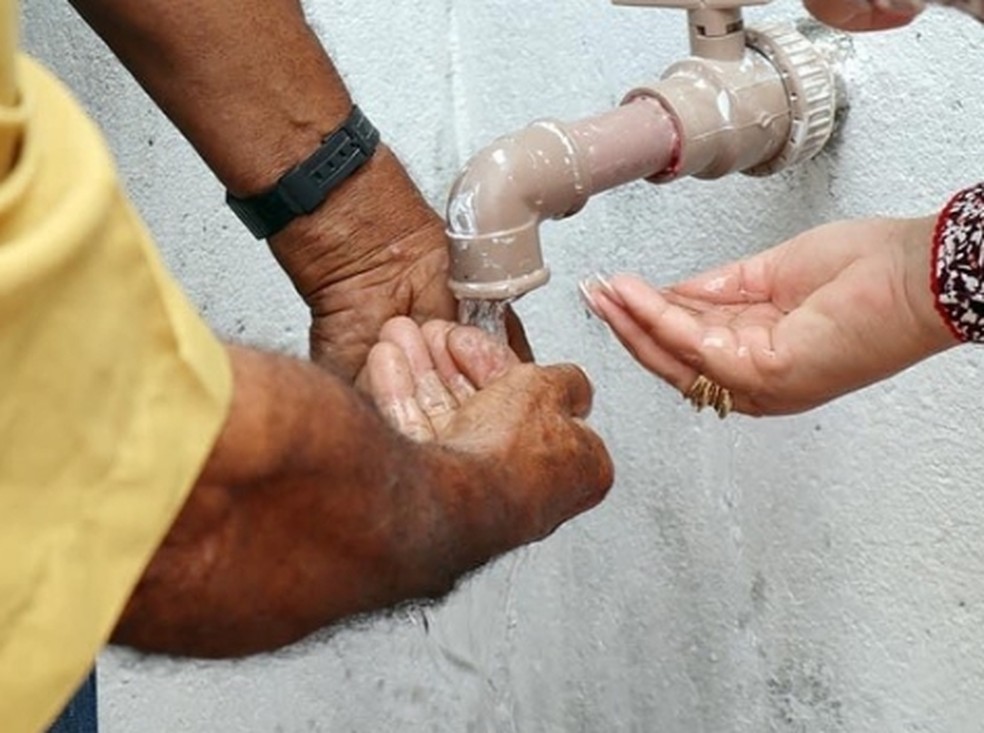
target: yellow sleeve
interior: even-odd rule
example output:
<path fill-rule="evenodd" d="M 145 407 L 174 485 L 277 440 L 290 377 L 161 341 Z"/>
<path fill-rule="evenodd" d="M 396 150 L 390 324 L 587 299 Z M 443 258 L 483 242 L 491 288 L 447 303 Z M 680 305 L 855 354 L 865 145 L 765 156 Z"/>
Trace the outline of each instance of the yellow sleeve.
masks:
<path fill-rule="evenodd" d="M 0 111 L 0 136 L 17 129 L 23 137 L 15 165 L 0 184 L 0 546 L 0 723 L 5 732 L 37 731 L 53 719 L 83 677 L 110 632 L 132 588 L 183 503 L 222 426 L 231 396 L 231 373 L 226 352 L 192 308 L 163 267 L 143 225 L 120 190 L 109 153 L 96 129 L 60 84 L 34 63 L 22 59 L 18 71 L 22 99 L 18 108 Z"/>

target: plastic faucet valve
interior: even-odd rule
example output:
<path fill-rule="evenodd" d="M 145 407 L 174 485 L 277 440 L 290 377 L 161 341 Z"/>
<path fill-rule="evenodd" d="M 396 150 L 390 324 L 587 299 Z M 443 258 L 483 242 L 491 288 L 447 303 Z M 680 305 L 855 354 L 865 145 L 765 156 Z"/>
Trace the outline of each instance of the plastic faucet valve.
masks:
<path fill-rule="evenodd" d="M 681 174 L 713 179 L 737 170 L 753 175 L 767 175 L 815 156 L 833 133 L 836 108 L 836 84 L 830 64 L 813 44 L 791 26 L 775 24 L 745 29 L 741 15 L 741 7 L 766 4 L 771 0 L 611 0 L 614 5 L 682 9 L 687 11 L 692 57 L 669 67 L 659 84 L 630 92 L 625 100 L 647 95 L 660 99 L 674 114 L 681 131 L 683 153 L 680 167 L 673 175 L 653 177 L 654 182 L 667 181 Z M 730 115 L 743 119 L 738 130 L 728 119 L 716 119 L 713 101 L 695 93 L 694 83 L 698 81 L 729 101 Z M 765 70 L 758 81 L 748 82 L 749 61 L 761 66 L 764 59 L 772 70 Z M 755 119 L 761 120 L 760 129 L 756 129 Z M 782 144 L 775 144 L 778 133 Z M 788 132 L 777 131 L 782 125 Z"/>

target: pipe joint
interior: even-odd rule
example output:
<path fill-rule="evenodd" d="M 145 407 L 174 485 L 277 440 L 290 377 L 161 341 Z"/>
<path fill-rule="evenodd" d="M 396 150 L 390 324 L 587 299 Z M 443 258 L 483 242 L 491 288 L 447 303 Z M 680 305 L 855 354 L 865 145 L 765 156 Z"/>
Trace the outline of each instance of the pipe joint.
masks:
<path fill-rule="evenodd" d="M 451 189 L 447 209 L 447 234 L 450 251 L 450 288 L 458 299 L 513 299 L 545 283 L 550 278 L 541 253 L 539 226 L 544 220 L 568 217 L 581 209 L 592 194 L 663 171 L 671 165 L 677 151 L 676 130 L 667 111 L 658 101 L 646 98 L 571 124 L 543 120 L 489 145 L 470 160 Z"/>
<path fill-rule="evenodd" d="M 625 101 L 647 96 L 659 100 L 674 117 L 682 146 L 677 168 L 650 180 L 661 182 L 683 176 L 714 179 L 736 171 L 765 176 L 814 156 L 828 140 L 833 129 L 836 104 L 835 85 L 832 69 L 817 49 L 796 30 L 781 24 L 741 32 L 747 44 L 739 61 L 694 56 L 670 66 L 658 83 L 630 91 Z"/>
<path fill-rule="evenodd" d="M 455 182 L 449 197 L 447 211 L 447 234 L 451 251 L 451 289 L 458 298 L 511 299 L 547 282 L 550 273 L 543 263 L 539 237 L 539 224 L 546 218 L 563 218 L 579 211 L 587 201 L 590 190 L 589 172 L 584 169 L 576 143 L 561 123 L 549 120 L 536 122 L 516 133 L 496 140 L 473 157 Z"/>
<path fill-rule="evenodd" d="M 626 97 L 627 102 L 642 96 L 648 96 L 658 100 L 672 114 L 678 129 L 680 151 L 675 169 L 651 179 L 660 182 L 680 177 L 717 178 L 732 172 L 746 169 L 771 159 L 781 150 L 789 134 L 790 111 L 781 77 L 767 59 L 750 52 L 741 61 L 735 62 L 692 57 L 672 65 L 657 84 L 632 90 Z"/>

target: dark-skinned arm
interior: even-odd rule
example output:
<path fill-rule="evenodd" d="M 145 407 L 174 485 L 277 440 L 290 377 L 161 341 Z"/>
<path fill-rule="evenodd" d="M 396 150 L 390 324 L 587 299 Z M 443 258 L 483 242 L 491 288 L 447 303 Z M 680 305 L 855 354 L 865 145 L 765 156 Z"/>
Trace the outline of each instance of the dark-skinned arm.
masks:
<path fill-rule="evenodd" d="M 211 657 L 244 655 L 280 647 L 343 618 L 417 598 L 433 598 L 447 592 L 458 577 L 504 551 L 549 534 L 557 525 L 600 501 L 613 480 L 611 463 L 599 438 L 578 419 L 590 408 L 590 386 L 577 368 L 522 365 L 501 376 L 461 407 L 442 444 L 417 444 L 386 425 L 375 408 L 343 381 L 310 363 L 233 347 L 234 396 L 228 419 L 196 486 L 132 596 L 114 634 L 114 641 L 148 651 Z"/>
<path fill-rule="evenodd" d="M 74 5 L 197 150 L 222 183 L 237 195 L 257 194 L 273 186 L 280 176 L 315 150 L 323 137 L 341 124 L 351 110 L 351 98 L 319 40 L 307 24 L 298 0 L 71 0 Z M 412 315 L 418 320 L 454 317 L 453 301 L 445 283 L 447 258 L 442 219 L 426 203 L 396 156 L 382 143 L 371 160 L 331 194 L 327 202 L 310 215 L 295 220 L 269 241 L 271 249 L 312 311 L 311 348 L 314 358 L 352 377 L 360 369 L 382 323 L 393 315 Z"/>

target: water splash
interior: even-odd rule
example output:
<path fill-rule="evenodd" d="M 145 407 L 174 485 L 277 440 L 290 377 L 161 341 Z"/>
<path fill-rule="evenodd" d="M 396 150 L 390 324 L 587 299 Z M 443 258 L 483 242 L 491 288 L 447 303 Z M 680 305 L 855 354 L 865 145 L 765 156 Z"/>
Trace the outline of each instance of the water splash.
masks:
<path fill-rule="evenodd" d="M 507 343 L 507 335 L 505 322 L 507 310 L 511 300 L 462 299 L 459 303 L 458 319 L 461 324 L 476 326 L 503 343 Z"/>

